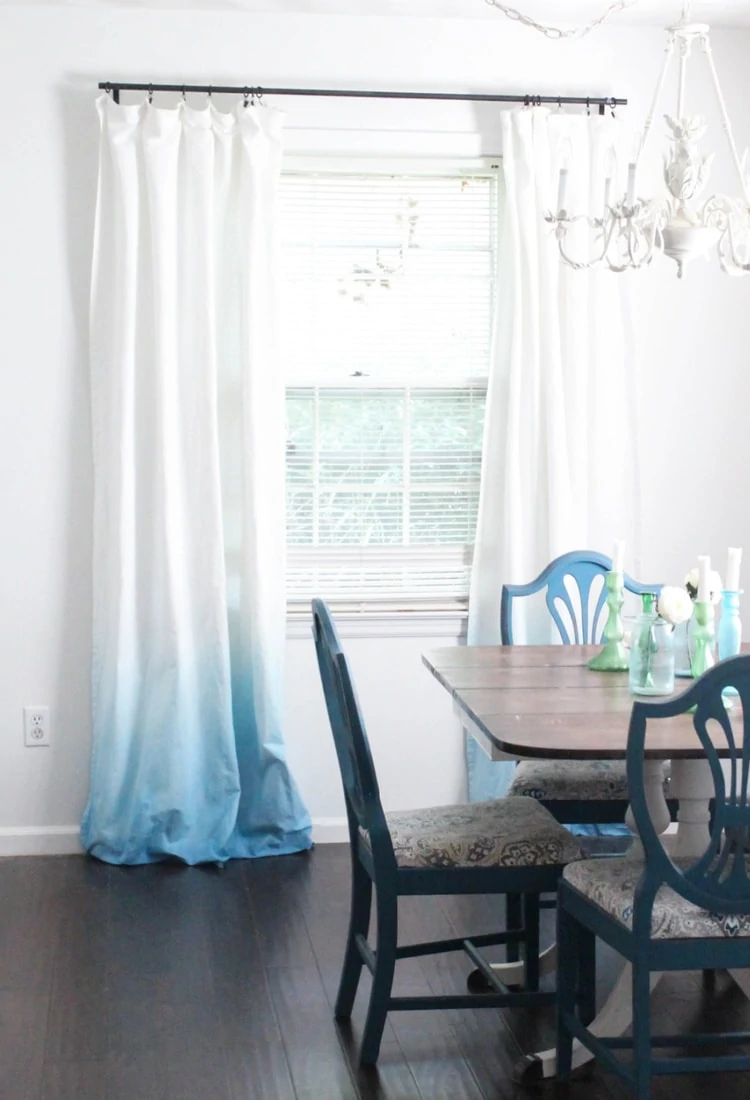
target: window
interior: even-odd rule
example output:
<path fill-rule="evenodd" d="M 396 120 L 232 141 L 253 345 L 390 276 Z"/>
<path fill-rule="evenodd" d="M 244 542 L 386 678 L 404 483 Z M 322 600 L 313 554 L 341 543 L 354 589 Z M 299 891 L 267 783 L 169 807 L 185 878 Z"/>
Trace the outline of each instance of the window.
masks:
<path fill-rule="evenodd" d="M 287 481 L 288 601 L 304 606 L 313 595 L 322 595 L 343 609 L 446 609 L 466 606 L 479 492 L 484 408 L 493 314 L 499 176 L 493 168 L 355 171 L 293 170 L 282 176 L 283 356 L 287 382 Z"/>

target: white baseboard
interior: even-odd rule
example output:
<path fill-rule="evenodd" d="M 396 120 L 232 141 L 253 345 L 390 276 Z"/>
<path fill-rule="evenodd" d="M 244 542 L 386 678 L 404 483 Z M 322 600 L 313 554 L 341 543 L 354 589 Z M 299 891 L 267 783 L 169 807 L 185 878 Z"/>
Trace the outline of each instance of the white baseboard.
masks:
<path fill-rule="evenodd" d="M 0 857 L 42 855 L 46 856 L 79 854 L 83 852 L 80 837 L 80 825 L 71 826 L 7 827 L 0 827 Z"/>
<path fill-rule="evenodd" d="M 323 818 L 313 818 L 313 823 L 312 837 L 315 844 L 342 843 L 349 843 L 348 825 L 345 817 L 327 817 Z"/>
<path fill-rule="evenodd" d="M 0 857 L 25 856 L 40 855 L 44 856 L 82 854 L 83 850 L 80 838 L 80 828 L 77 824 L 72 826 L 0 827 Z M 313 819 L 313 839 L 316 844 L 341 843 L 348 843 L 348 829 L 345 817 L 332 817 Z"/>

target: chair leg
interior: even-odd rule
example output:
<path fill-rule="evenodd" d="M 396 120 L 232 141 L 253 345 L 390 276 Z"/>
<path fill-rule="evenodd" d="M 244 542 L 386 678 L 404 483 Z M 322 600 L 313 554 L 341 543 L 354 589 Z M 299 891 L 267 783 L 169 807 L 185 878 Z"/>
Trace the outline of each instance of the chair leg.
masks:
<path fill-rule="evenodd" d="M 367 937 L 370 922 L 372 893 L 372 880 L 356 857 L 352 862 L 350 918 L 344 960 L 334 1012 L 336 1018 L 345 1019 L 350 1017 L 363 965 L 363 961 L 355 941 L 357 934 Z"/>
<path fill-rule="evenodd" d="M 360 1054 L 360 1063 L 364 1065 L 374 1065 L 377 1060 L 387 1015 L 396 961 L 397 937 L 397 894 L 377 890 L 377 936 L 376 963 Z"/>
<path fill-rule="evenodd" d="M 577 925 L 573 917 L 565 911 L 559 901 L 557 915 L 557 948 L 558 952 L 557 971 L 557 1079 L 564 1082 L 570 1080 L 572 1068 L 572 1056 L 573 1036 L 564 1023 L 564 1014 L 571 1014 L 575 1012 L 579 971 L 579 961 L 577 955 L 579 940 Z"/>
<path fill-rule="evenodd" d="M 647 961 L 637 955 L 633 963 L 633 986 L 632 995 L 633 1017 L 633 1058 L 634 1096 L 635 1100 L 650 1100 L 651 1092 L 651 1034 L 650 1011 L 650 976 Z"/>
<path fill-rule="evenodd" d="M 578 1009 L 581 1022 L 587 1026 L 593 1021 L 596 1015 L 596 935 L 583 925 L 578 923 L 576 952 L 578 960 Z"/>
<path fill-rule="evenodd" d="M 523 900 L 524 909 L 525 951 L 525 986 L 528 991 L 538 991 L 540 972 L 539 966 L 540 900 L 538 894 L 525 894 Z"/>
<path fill-rule="evenodd" d="M 517 894 L 506 894 L 506 930 L 511 931 L 515 931 L 520 930 L 523 926 L 522 903 L 522 896 Z M 506 951 L 506 958 L 508 962 L 516 962 L 520 959 L 519 945 L 516 943 L 507 944 Z"/>

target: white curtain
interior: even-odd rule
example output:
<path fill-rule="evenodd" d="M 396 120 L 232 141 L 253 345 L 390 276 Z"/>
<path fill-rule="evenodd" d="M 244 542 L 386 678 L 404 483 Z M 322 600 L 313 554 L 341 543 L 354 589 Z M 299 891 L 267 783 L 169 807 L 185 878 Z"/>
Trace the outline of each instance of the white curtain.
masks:
<path fill-rule="evenodd" d="M 231 115 L 204 109 L 121 106 L 104 97 L 99 102 L 101 143 L 91 303 L 91 372 L 95 485 L 92 703 L 94 738 L 90 797 L 81 828 L 86 850 L 113 863 L 141 863 L 173 856 L 192 863 L 299 850 L 310 846 L 310 822 L 286 766 L 282 733 L 284 629 L 284 390 L 276 350 L 274 240 L 283 115 L 267 108 L 239 108 Z"/>
<path fill-rule="evenodd" d="M 541 109 L 506 112 L 502 118 L 502 156 L 504 189 L 498 269 L 496 323 L 487 405 L 479 515 L 470 600 L 468 643 L 498 644 L 501 584 L 530 582 L 554 556 L 577 548 L 609 551 L 615 537 L 625 537 L 632 554 L 636 553 L 638 496 L 636 398 L 626 274 L 575 271 L 562 265 L 553 231 L 543 215 L 556 207 L 558 172 L 562 163 L 569 164 L 568 208 L 573 212 L 602 210 L 606 175 L 617 169 L 611 195 L 618 193 L 626 162 L 620 151 L 626 140 L 616 119 L 558 114 Z M 470 737 L 467 742 L 470 797 L 475 800 L 504 793 L 514 765 L 491 764 Z M 550 641 L 541 620 L 531 615 L 514 617 L 514 638 L 519 642 Z M 575 243 L 585 251 L 587 238 Z"/>

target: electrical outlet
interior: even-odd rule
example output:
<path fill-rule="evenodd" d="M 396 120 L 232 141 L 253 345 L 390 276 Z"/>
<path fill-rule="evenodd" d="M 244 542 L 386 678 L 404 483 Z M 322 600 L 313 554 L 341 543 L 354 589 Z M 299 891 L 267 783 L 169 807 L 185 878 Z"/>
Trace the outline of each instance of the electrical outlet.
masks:
<path fill-rule="evenodd" d="M 26 747 L 50 746 L 49 708 L 45 706 L 25 706 L 24 711 L 24 737 Z"/>

